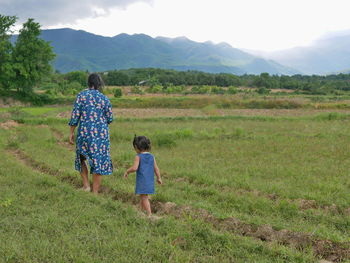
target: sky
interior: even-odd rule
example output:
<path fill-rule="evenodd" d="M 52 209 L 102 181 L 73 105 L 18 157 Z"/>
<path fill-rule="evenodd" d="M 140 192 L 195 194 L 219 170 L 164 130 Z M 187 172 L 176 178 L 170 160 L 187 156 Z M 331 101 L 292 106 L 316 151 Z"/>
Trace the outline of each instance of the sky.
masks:
<path fill-rule="evenodd" d="M 270 51 L 292 48 L 293 47 L 311 45 L 315 40 L 338 31 L 345 31 L 350 29 L 350 0 L 344 0 L 0 0 L 0 14 L 9 15 L 16 15 L 20 18 L 19 23 L 31 17 L 41 24 L 43 29 L 47 29 L 67 27 L 87 31 L 98 35 L 109 36 L 114 36 L 121 33 L 135 34 L 142 33 L 152 36 L 176 37 L 183 36 L 198 42 L 211 41 L 215 43 L 225 42 L 236 48 Z"/>

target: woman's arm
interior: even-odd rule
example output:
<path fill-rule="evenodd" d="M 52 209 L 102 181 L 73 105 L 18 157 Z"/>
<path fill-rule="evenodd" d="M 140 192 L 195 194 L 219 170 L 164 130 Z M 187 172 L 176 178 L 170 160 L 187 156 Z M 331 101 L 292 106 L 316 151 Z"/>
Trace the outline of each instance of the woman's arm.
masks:
<path fill-rule="evenodd" d="M 162 184 L 162 180 L 161 177 L 160 172 L 155 159 L 154 160 L 154 171 L 157 178 L 157 182 L 158 184 Z"/>
<path fill-rule="evenodd" d="M 140 158 L 137 154 L 135 157 L 133 166 L 132 166 L 128 169 L 127 170 L 124 174 L 124 177 L 127 178 L 129 173 L 131 173 L 137 171 L 139 164 Z"/>
<path fill-rule="evenodd" d="M 110 124 L 113 120 L 113 115 L 112 106 L 109 100 L 110 99 L 107 99 L 107 103 L 105 107 L 105 112 L 104 110 L 105 117 L 107 121 L 107 124 Z"/>
<path fill-rule="evenodd" d="M 74 106 L 71 114 L 71 118 L 68 125 L 70 126 L 70 130 L 69 143 L 73 145 L 74 143 L 74 131 L 78 124 L 81 116 L 81 112 L 82 104 L 81 100 L 80 95 L 78 95 L 74 104 Z"/>
<path fill-rule="evenodd" d="M 69 122 L 69 126 L 77 126 L 79 122 L 81 116 L 82 106 L 81 95 L 80 97 L 79 93 L 75 101 L 73 109 L 71 114 L 71 118 Z"/>
<path fill-rule="evenodd" d="M 76 127 L 77 126 L 70 126 L 70 132 L 69 143 L 73 145 L 74 143 L 74 131 Z"/>

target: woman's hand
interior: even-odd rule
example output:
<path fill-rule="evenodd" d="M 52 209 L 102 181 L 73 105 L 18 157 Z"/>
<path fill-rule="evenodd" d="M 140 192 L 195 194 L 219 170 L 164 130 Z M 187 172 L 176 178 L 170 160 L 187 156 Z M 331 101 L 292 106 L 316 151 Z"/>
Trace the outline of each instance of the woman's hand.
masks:
<path fill-rule="evenodd" d="M 71 133 L 69 139 L 69 143 L 72 145 L 74 145 L 74 133 Z"/>
<path fill-rule="evenodd" d="M 125 177 L 123 178 L 128 178 L 128 172 L 126 171 L 123 176 Z"/>
<path fill-rule="evenodd" d="M 74 145 L 74 131 L 76 127 L 77 126 L 71 126 L 70 129 L 69 143 L 73 145 Z"/>
<path fill-rule="evenodd" d="M 161 178 L 157 178 L 157 183 L 161 185 L 163 184 L 162 181 L 162 179 Z"/>

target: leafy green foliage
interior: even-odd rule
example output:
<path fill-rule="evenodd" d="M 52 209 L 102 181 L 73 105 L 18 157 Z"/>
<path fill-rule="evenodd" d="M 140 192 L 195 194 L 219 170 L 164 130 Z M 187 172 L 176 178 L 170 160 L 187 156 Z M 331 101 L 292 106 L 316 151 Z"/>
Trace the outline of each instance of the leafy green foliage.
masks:
<path fill-rule="evenodd" d="M 55 56 L 49 43 L 39 38 L 40 34 L 40 25 L 30 18 L 26 23 L 24 23 L 15 45 L 13 53 L 13 67 L 15 74 L 15 76 L 12 81 L 14 87 L 21 92 L 28 93 L 32 91 L 33 87 L 37 85 L 47 74 L 50 74 L 52 69 L 50 63 Z"/>
<path fill-rule="evenodd" d="M 64 74 L 64 79 L 65 79 L 69 82 L 77 82 L 83 87 L 85 87 L 87 84 L 88 73 L 84 71 L 75 71 L 71 72 Z"/>
<path fill-rule="evenodd" d="M 115 88 L 114 91 L 114 97 L 118 98 L 121 97 L 122 97 L 122 92 L 121 88 Z"/>
<path fill-rule="evenodd" d="M 131 90 L 132 93 L 136 94 L 140 94 L 140 95 L 144 93 L 144 91 L 138 86 L 133 86 Z"/>
<path fill-rule="evenodd" d="M 332 94 L 339 95 L 350 90 L 350 74 L 343 74 L 323 76 L 312 76 L 296 75 L 292 76 L 278 75 L 271 75 L 267 73 L 263 73 L 259 75 L 246 75 L 238 76 L 226 73 L 215 74 L 196 71 L 180 71 L 150 68 L 141 68 L 137 69 L 131 69 L 108 72 L 108 74 L 102 76 L 109 85 L 119 85 L 119 81 L 114 82 L 109 76 L 118 72 L 125 77 L 124 85 L 138 85 L 140 81 L 144 81 L 146 85 L 150 87 L 148 91 L 151 93 L 160 93 L 164 91 L 166 93 L 181 93 L 184 91 L 177 89 L 182 86 L 192 86 L 191 93 L 200 94 L 212 93 L 221 94 L 226 92 L 229 94 L 234 94 L 238 91 L 230 88 L 226 91 L 215 88 L 211 90 L 209 87 L 243 87 L 264 88 L 258 93 L 265 94 L 269 93 L 265 89 L 271 90 L 275 89 L 292 90 L 299 93 L 319 95 Z"/>
<path fill-rule="evenodd" d="M 13 48 L 10 41 L 10 33 L 12 33 L 11 29 L 14 25 L 17 19 L 15 16 L 5 16 L 0 14 L 0 89 L 10 89 L 10 80 L 13 76 L 12 59 L 12 52 Z"/>

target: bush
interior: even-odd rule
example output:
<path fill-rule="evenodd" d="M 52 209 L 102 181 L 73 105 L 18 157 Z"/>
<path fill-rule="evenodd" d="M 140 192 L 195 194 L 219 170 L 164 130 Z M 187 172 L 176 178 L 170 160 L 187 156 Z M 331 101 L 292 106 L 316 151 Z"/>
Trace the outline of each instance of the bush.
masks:
<path fill-rule="evenodd" d="M 148 89 L 148 92 L 153 93 L 161 93 L 163 89 L 163 86 L 159 85 L 154 85 Z"/>
<path fill-rule="evenodd" d="M 258 87 L 257 93 L 262 94 L 266 94 L 270 93 L 270 90 L 264 87 L 260 87 L 259 89 Z"/>
<path fill-rule="evenodd" d="M 42 90 L 57 90 L 59 87 L 60 86 L 56 83 L 44 83 L 41 87 Z"/>
<path fill-rule="evenodd" d="M 227 93 L 230 94 L 234 94 L 238 93 L 238 89 L 236 87 L 232 86 L 231 86 L 229 87 L 228 88 Z"/>
<path fill-rule="evenodd" d="M 66 86 L 66 94 L 71 95 L 75 95 L 79 93 L 80 91 L 84 89 L 84 88 L 79 82 L 75 81 L 71 82 Z"/>
<path fill-rule="evenodd" d="M 144 94 L 144 93 L 140 87 L 138 86 L 133 86 L 131 90 L 132 93 L 137 94 Z"/>
<path fill-rule="evenodd" d="M 122 92 L 121 88 L 116 88 L 114 91 L 114 97 L 118 98 L 121 97 L 122 97 Z"/>
<path fill-rule="evenodd" d="M 180 94 L 185 90 L 185 86 L 181 85 L 182 86 L 177 86 L 171 85 L 167 87 L 164 92 L 168 94 Z"/>
<path fill-rule="evenodd" d="M 210 93 L 217 94 L 224 94 L 225 92 L 225 90 L 221 87 L 213 86 L 215 87 L 211 87 L 210 91 L 212 92 Z"/>
<path fill-rule="evenodd" d="M 191 92 L 195 94 L 206 94 L 210 92 L 210 87 L 208 86 L 194 86 L 191 88 Z"/>

